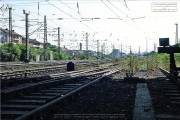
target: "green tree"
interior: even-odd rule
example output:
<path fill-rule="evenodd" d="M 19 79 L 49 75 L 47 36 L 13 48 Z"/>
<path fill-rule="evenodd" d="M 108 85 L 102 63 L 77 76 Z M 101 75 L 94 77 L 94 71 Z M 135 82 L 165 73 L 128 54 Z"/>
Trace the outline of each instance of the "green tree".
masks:
<path fill-rule="evenodd" d="M 8 44 L 1 44 L 0 47 L 0 60 L 3 61 L 9 61 L 10 55 L 9 48 Z"/>
<path fill-rule="evenodd" d="M 19 61 L 24 61 L 26 57 L 26 48 L 25 44 L 17 44 L 17 45 L 19 48 L 21 52 Z"/>
<path fill-rule="evenodd" d="M 20 47 L 14 44 L 12 44 L 12 60 L 15 61 L 19 61 L 20 60 L 21 50 L 18 48 Z"/>

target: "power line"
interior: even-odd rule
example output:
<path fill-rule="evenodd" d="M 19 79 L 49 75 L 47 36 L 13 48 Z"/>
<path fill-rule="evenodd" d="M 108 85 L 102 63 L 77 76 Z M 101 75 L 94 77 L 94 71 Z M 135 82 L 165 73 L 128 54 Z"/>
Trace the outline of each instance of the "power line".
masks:
<path fill-rule="evenodd" d="M 16 12 L 15 12 L 17 16 L 21 17 L 25 18 L 24 17 L 20 15 Z M 15 7 L 19 9 L 24 10 L 24 9 L 16 6 Z M 38 16 L 38 13 L 32 12 L 30 13 L 34 13 L 30 15 L 37 14 Z M 59 26 L 58 24 L 53 21 L 52 22 Z M 33 16 L 34 18 L 36 17 L 34 16 Z M 48 20 L 52 21 L 49 19 L 48 19 Z M 69 30 L 71 29 L 69 28 L 68 28 Z M 40 16 L 42 16 L 41 14 Z M 6 3 L 6 2 L 5 1 L 5 3 Z M 7 2 L 7 4 L 8 4 L 8 3 Z M 37 20 L 38 20 L 38 19 L 37 18 Z M 20 28 L 20 27 L 19 26 L 19 28 Z M 63 28 L 64 28 L 64 27 L 63 26 Z M 25 28 L 24 27 L 24 29 L 25 29 Z M 32 30 L 32 29 L 31 28 L 31 30 Z"/>
<path fill-rule="evenodd" d="M 120 20 L 123 20 L 119 17 L 120 16 L 116 14 L 109 6 L 105 4 L 106 3 L 102 1 L 104 0 L 101 0 L 105 6 L 109 8 L 109 10 L 115 14 Z"/>
<path fill-rule="evenodd" d="M 49 3 L 51 2 L 45 1 L 47 2 L 62 12 L 71 17 L 85 26 L 91 30 L 94 31 L 94 30 L 90 28 L 90 27 L 85 24 L 81 22 L 77 19 L 71 15 L 60 9 L 53 4 Z"/>
<path fill-rule="evenodd" d="M 79 11 L 77 11 L 74 9 L 70 7 L 66 4 L 64 3 L 60 0 L 59 1 L 68 7 L 76 12 L 80 15 Z M 96 18 L 89 18 L 89 19 L 93 20 L 94 19 L 98 19 Z M 68 18 L 71 19 L 75 19 L 73 18 Z M 80 16 L 81 18 L 82 20 L 82 16 Z M 106 18 L 106 19 L 110 19 L 108 18 Z M 93 25 L 95 26 L 94 23 Z M 76 19 L 78 19 L 77 17 Z M 79 7 L 79 6 L 78 5 L 78 7 Z M 101 19 L 101 18 L 100 17 L 100 19 Z M 92 24 L 92 23 L 91 22 L 91 24 Z M 104 18 L 104 19 L 105 19 L 105 18 Z"/>
<path fill-rule="evenodd" d="M 118 16 L 120 15 L 118 15 L 106 4 L 104 4 L 106 3 L 102 1 L 104 0 L 101 0 L 105 6 L 109 8 L 109 10 L 115 14 L 118 18 L 130 26 L 135 28 L 135 27 L 129 24 L 125 21 Z M 109 1 L 108 0 L 108 2 L 109 2 Z"/>
<path fill-rule="evenodd" d="M 69 14 L 57 7 L 53 4 L 49 3 L 51 2 L 45 1 L 47 2 L 53 6 L 67 15 L 71 17 L 85 26 L 94 32 L 96 32 L 88 26 L 77 19 L 71 15 Z"/>
<path fill-rule="evenodd" d="M 60 26 L 52 20 L 49 21 L 51 21 L 57 25 Z M 30 13 L 38 14 L 39 13 L 32 12 Z M 84 24 L 84 25 L 90 29 L 92 29 L 88 27 L 90 26 L 88 26 Z M 22 8 L 15 6 L 17 8 L 22 9 Z M 64 29 L 65 28 L 67 27 L 60 27 Z M 70 28 L 67 29 L 72 30 Z M 21 17 L 23 16 L 18 15 Z M 78 22 L 80 22 L 79 20 Z M 83 24 L 82 22 L 81 24 Z M 31 15 L 32 15 L 33 14 L 31 14 Z M 41 16 L 41 15 L 40 14 L 40 16 Z M 74 19 L 74 18 L 73 17 L 73 19 Z M 49 19 L 48 18 L 48 20 L 49 20 Z"/>
<path fill-rule="evenodd" d="M 132 18 L 131 18 L 126 14 L 123 12 L 113 4 L 110 2 L 108 1 L 110 0 L 106 0 L 117 9 L 127 17 L 131 20 L 133 21 L 133 22 L 137 27 L 137 29 L 141 30 L 141 32 L 145 33 L 136 23 L 134 20 L 134 19 L 145 18 L 145 17 Z M 126 21 L 126 23 L 127 23 L 127 22 Z"/>
<path fill-rule="evenodd" d="M 112 5 L 123 14 L 127 17 L 130 17 L 128 15 L 123 12 L 113 4 L 110 2 L 108 1 L 110 0 L 106 0 Z"/>
<path fill-rule="evenodd" d="M 74 9 L 70 7 L 66 4 L 64 3 L 60 0 L 58 1 L 60 2 L 66 6 L 73 10 L 79 14 L 79 12 Z"/>

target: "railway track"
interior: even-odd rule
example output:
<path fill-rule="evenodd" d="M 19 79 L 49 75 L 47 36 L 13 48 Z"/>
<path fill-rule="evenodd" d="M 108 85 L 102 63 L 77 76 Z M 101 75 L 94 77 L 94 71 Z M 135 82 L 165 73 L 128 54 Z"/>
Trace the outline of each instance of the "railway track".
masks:
<path fill-rule="evenodd" d="M 65 63 L 63 62 L 58 62 L 60 63 L 56 62 L 32 62 L 28 63 L 18 62 L 9 62 L 5 63 L 0 63 L 1 70 L 5 71 L 9 70 L 7 71 L 11 71 L 25 68 L 38 67 L 45 67 L 52 66 L 61 65 Z"/>
<path fill-rule="evenodd" d="M 58 75 L 59 74 L 51 75 L 55 77 L 52 79 L 44 80 L 42 81 L 29 84 L 20 84 L 19 86 L 15 86 L 4 89 L 2 89 L 1 94 L 2 97 L 1 114 L 2 119 L 14 119 L 18 120 L 25 119 L 30 119 L 35 115 L 41 112 L 46 109 L 51 107 L 60 101 L 71 95 L 72 95 L 92 84 L 97 82 L 103 78 L 111 74 L 115 73 L 119 71 L 119 69 L 116 69 L 112 70 L 105 68 L 107 69 L 96 69 L 84 71 L 74 72 L 68 73 L 68 76 L 61 76 L 57 77 Z"/>
<path fill-rule="evenodd" d="M 93 67 L 87 71 L 81 70 L 69 72 L 65 71 L 67 70 L 62 71 L 62 66 L 50 67 L 41 69 L 37 69 L 29 71 L 27 71 L 31 74 L 25 77 L 25 78 L 23 77 L 7 79 L 1 79 L 1 88 L 4 89 L 8 87 L 18 86 L 18 85 L 22 84 L 24 86 L 23 84 L 27 84 L 31 83 L 30 84 L 43 81 L 45 80 L 57 78 L 63 77 L 67 77 L 66 78 L 71 76 L 71 74 L 76 74 L 90 72 L 94 70 L 94 72 L 97 72 L 98 70 L 105 69 L 113 65 L 114 64 L 107 64 L 103 66 L 102 67 L 102 68 L 97 69 L 97 67 Z M 18 73 L 16 73 L 12 75 L 17 75 Z M 19 73 L 21 75 L 23 75 L 23 73 Z M 5 75 L 7 76 L 10 74 Z M 40 77 L 37 77 L 38 76 Z"/>
<path fill-rule="evenodd" d="M 2 101 L 1 113 L 2 119 L 7 119 L 24 120 L 28 119 L 30 120 L 34 119 L 35 120 L 47 118 L 48 111 L 51 111 L 51 117 L 55 114 L 71 113 L 100 113 L 96 111 L 101 111 L 102 115 L 105 114 L 113 113 L 112 106 L 117 113 L 121 112 L 119 117 L 134 119 L 132 118 L 133 112 L 133 103 L 135 96 L 134 97 L 136 83 L 126 82 L 120 79 L 126 75 L 119 69 L 114 69 L 113 65 L 109 64 L 101 68 L 94 68 L 83 70 L 62 73 L 58 73 L 49 75 L 50 79 L 41 80 L 12 86 L 9 86 L 1 91 Z M 180 112 L 178 108 L 180 105 L 180 101 L 179 90 L 172 81 L 168 79 L 159 72 L 161 71 L 152 71 L 148 72 L 138 73 L 136 75 L 141 78 L 146 78 L 145 83 L 149 84 L 149 90 L 151 94 L 151 98 L 153 107 L 155 112 L 154 114 L 156 119 L 179 119 L 180 117 L 178 114 Z M 117 94 L 116 92 L 112 93 L 110 92 L 114 91 L 113 86 L 115 86 L 119 89 L 124 90 Z M 95 90 L 94 86 L 98 85 L 93 83 L 99 83 L 99 93 Z M 89 92 L 93 93 L 96 92 L 98 93 L 94 97 L 93 94 L 86 98 L 85 96 L 89 94 Z M 119 106 L 115 106 L 111 103 L 117 101 Z M 146 114 L 148 110 L 148 107 L 142 109 Z M 82 104 L 87 106 L 85 107 L 77 107 Z M 101 93 L 105 94 L 104 98 L 101 98 Z M 101 85 L 105 85 L 103 88 L 101 91 Z M 88 88 L 87 91 L 83 91 L 84 88 Z M 61 109 L 58 113 L 55 109 Z M 71 99 L 77 102 L 72 103 Z M 112 94 L 109 98 L 106 96 Z M 87 112 L 83 111 L 88 108 Z M 115 72 L 117 74 L 110 75 Z M 111 76 L 107 79 L 106 76 Z M 110 79 L 113 75 L 113 80 Z M 112 91 L 108 92 L 110 90 L 110 86 Z M 106 81 L 98 82 L 102 80 Z M 66 105 L 66 101 L 69 101 Z M 89 105 L 90 102 L 93 105 Z M 64 107 L 60 106 L 64 104 Z M 135 103 L 134 106 L 137 107 Z M 124 95 L 124 98 L 121 97 Z M 131 105 L 131 108 L 128 106 Z M 107 93 L 103 92 L 107 91 Z M 78 94 L 85 94 L 81 95 Z M 131 97 L 128 96 L 131 95 Z M 81 99 L 84 98 L 84 100 Z"/>
<path fill-rule="evenodd" d="M 69 62 L 71 61 L 69 60 L 64 60 L 62 61 L 50 61 L 34 62 L 25 63 L 21 62 L 0 62 L 0 65 L 1 71 L 12 71 L 21 69 L 25 69 L 29 68 L 29 69 L 33 67 L 35 68 L 40 67 L 48 67 L 53 66 L 64 65 L 68 63 Z M 109 62 L 111 62 L 111 60 L 94 60 L 90 61 L 86 60 L 73 60 L 73 61 L 75 64 L 84 66 L 89 65 L 94 65 L 101 64 Z"/>
<path fill-rule="evenodd" d="M 53 74 L 65 71 L 67 70 L 67 66 L 66 65 L 67 61 L 61 63 L 52 62 L 54 63 L 48 63 L 52 66 L 47 67 L 31 69 L 20 70 L 10 71 L 0 72 L 0 76 L 1 80 L 6 80 L 8 79 L 24 77 L 24 78 L 31 77 L 35 77 L 44 75 Z M 95 61 L 89 61 L 91 62 L 85 61 L 76 61 L 75 64 L 77 66 L 76 69 L 79 69 L 80 67 L 97 66 L 103 64 L 104 64 L 105 61 L 103 61 L 95 63 Z M 11 65 L 5 65 L 8 66 L 13 67 L 13 64 L 9 64 Z M 37 66 L 40 64 L 37 63 L 33 63 Z M 32 66 L 31 65 L 31 64 L 25 64 L 26 65 Z M 24 65 L 24 64 L 20 64 L 21 66 Z M 27 67 L 27 68 L 29 67 L 25 66 L 23 67 Z M 41 64 L 43 63 L 39 63 Z M 43 64 L 45 64 L 44 62 Z"/>
<path fill-rule="evenodd" d="M 33 77 L 45 75 L 49 74 L 56 73 L 64 71 L 66 71 L 66 65 L 61 65 L 57 66 L 47 67 L 34 69 L 22 70 L 11 71 L 1 72 L 0 74 L 1 80 L 5 80 L 15 78 L 24 78 Z"/>
<path fill-rule="evenodd" d="M 151 94 L 151 98 L 153 106 L 155 113 L 156 120 L 179 120 L 180 118 L 180 109 L 179 111 L 180 103 L 180 90 L 179 90 L 177 85 L 173 80 L 169 79 L 169 72 L 161 68 L 160 67 L 161 73 L 161 74 L 157 72 L 158 74 L 157 78 L 149 80 L 148 81 L 148 87 Z"/>
<path fill-rule="evenodd" d="M 77 71 L 67 72 L 55 74 L 51 74 L 47 76 L 36 77 L 32 78 L 19 79 L 13 80 L 8 80 L 2 81 L 2 88 L 1 93 L 3 93 L 3 91 L 8 91 L 12 89 L 13 87 L 14 89 L 17 88 L 17 89 L 24 88 L 26 86 L 31 86 L 38 85 L 42 83 L 55 81 L 57 79 L 67 79 L 81 75 L 84 75 L 89 73 L 90 72 L 97 72 L 101 70 L 105 69 L 107 68 L 101 68 L 99 69 L 90 69 L 85 71 L 83 70 Z"/>
<path fill-rule="evenodd" d="M 162 79 L 160 82 L 162 90 L 167 97 L 171 100 L 171 103 L 180 107 L 180 79 L 178 79 L 179 75 L 177 78 L 173 78 L 173 76 L 171 76 L 170 72 L 167 71 L 161 68 L 160 69 L 162 72 L 167 78 L 168 79 Z"/>

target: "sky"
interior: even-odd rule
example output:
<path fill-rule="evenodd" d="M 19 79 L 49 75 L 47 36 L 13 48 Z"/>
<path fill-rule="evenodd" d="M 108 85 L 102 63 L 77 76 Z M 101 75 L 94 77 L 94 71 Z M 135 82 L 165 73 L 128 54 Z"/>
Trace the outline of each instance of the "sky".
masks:
<path fill-rule="evenodd" d="M 48 37 L 48 42 L 54 45 L 57 45 L 57 40 L 58 38 L 57 33 L 57 28 L 60 27 L 61 47 L 65 46 L 66 48 L 71 49 L 79 49 L 79 44 L 82 43 L 84 51 L 86 48 L 86 33 L 88 33 L 88 49 L 91 50 L 97 51 L 97 40 L 99 40 L 99 50 L 103 45 L 105 49 L 105 53 L 110 53 L 114 47 L 116 49 L 121 49 L 121 45 L 123 52 L 129 53 L 130 49 L 130 45 L 133 52 L 137 53 L 140 46 L 140 51 L 150 51 L 154 50 L 154 44 L 158 44 L 156 45 L 159 46 L 159 38 L 163 38 L 168 37 L 172 46 L 175 42 L 175 38 L 176 28 L 175 23 L 180 23 L 180 1 L 176 0 L 175 1 L 161 0 L 93 0 L 25 0 L 0 0 L 0 27 L 4 28 L 8 28 L 8 17 L 9 11 L 5 8 L 12 7 L 13 29 L 16 32 L 24 36 L 25 36 L 25 14 L 23 14 L 23 9 L 27 13 L 29 13 L 29 30 L 30 38 L 32 39 L 36 38 L 38 41 L 43 42 L 44 35 L 43 31 L 43 27 L 44 17 L 46 14 L 48 32 L 47 39 Z M 37 6 L 39 1 L 39 7 Z"/>

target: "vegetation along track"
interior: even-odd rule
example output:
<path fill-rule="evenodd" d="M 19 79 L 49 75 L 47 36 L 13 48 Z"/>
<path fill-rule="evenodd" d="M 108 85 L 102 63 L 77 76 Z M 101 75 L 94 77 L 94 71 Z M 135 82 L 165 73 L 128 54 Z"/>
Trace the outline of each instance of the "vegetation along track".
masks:
<path fill-rule="evenodd" d="M 33 83 L 28 85 L 24 85 L 21 87 L 10 87 L 12 88 L 2 90 L 1 93 L 2 97 L 1 114 L 2 119 L 14 119 L 18 120 L 23 119 L 31 119 L 31 117 L 41 112 L 43 112 L 43 110 L 46 110 L 65 98 L 92 84 L 99 81 L 101 79 L 113 73 L 115 73 L 119 71 L 119 69 L 112 69 L 114 70 L 106 69 L 101 69 L 101 71 L 97 72 L 97 70 L 89 70 L 85 72 L 81 72 L 72 74 L 67 77 L 58 78 L 47 80 L 41 82 Z"/>

